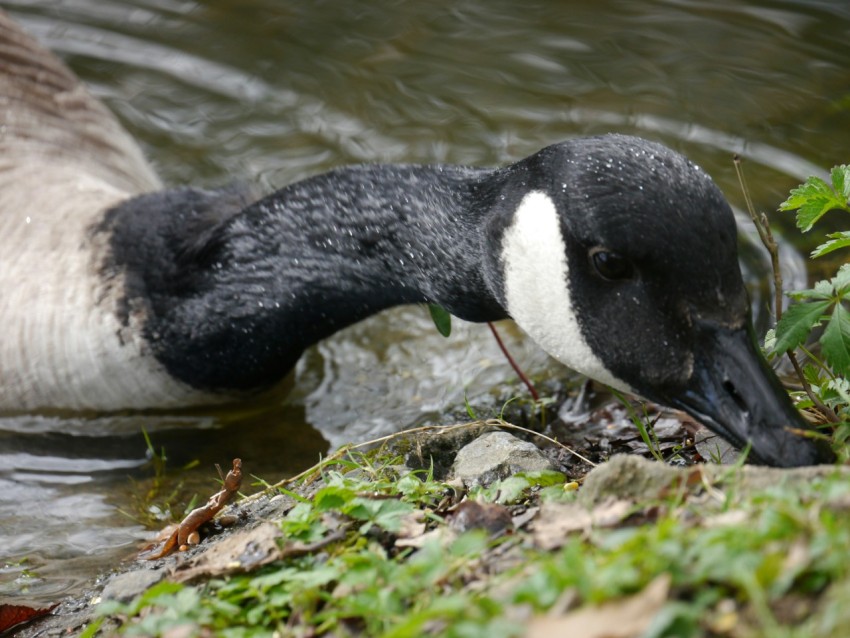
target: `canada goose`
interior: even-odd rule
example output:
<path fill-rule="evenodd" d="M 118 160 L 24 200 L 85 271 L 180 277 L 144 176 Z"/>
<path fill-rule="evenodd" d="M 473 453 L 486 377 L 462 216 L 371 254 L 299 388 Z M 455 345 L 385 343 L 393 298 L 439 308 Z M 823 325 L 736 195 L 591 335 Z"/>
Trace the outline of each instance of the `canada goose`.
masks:
<path fill-rule="evenodd" d="M 63 64 L 0 13 L 0 255 L 0 322 L 0 410 L 172 408 L 234 399 L 275 384 L 287 374 L 306 347 L 344 327 L 396 304 L 432 302 L 463 319 L 481 322 L 511 317 L 552 356 L 594 379 L 686 411 L 735 444 L 752 443 L 753 460 L 786 467 L 829 461 L 832 454 L 824 447 L 787 429 L 808 429 L 754 345 L 747 298 L 737 261 L 735 221 L 721 192 L 701 169 L 666 147 L 638 138 L 614 135 L 559 142 L 507 167 L 380 165 L 345 167 L 295 183 L 257 201 L 239 190 L 164 189 L 130 137 Z"/>

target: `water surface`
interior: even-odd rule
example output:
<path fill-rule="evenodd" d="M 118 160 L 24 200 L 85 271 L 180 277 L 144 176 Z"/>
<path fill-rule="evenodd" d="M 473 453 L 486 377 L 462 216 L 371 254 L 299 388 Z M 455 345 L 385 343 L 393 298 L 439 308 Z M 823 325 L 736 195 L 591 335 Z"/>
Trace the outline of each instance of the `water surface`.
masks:
<path fill-rule="evenodd" d="M 246 180 L 268 190 L 339 165 L 356 162 L 447 162 L 493 165 L 513 161 L 559 139 L 613 131 L 643 135 L 683 151 L 712 174 L 736 207 L 743 203 L 730 157 L 742 154 L 757 207 L 772 211 L 794 184 L 848 158 L 850 140 L 850 4 L 842 2 L 647 1 L 545 2 L 470 1 L 446 2 L 231 0 L 4 0 L 0 5 L 63 57 L 132 132 L 167 183 L 215 186 Z M 515 380 L 483 326 L 458 325 L 450 340 L 439 337 L 422 308 L 391 311 L 347 330 L 311 350 L 298 366 L 293 395 L 224 412 L 84 418 L 70 415 L 0 417 L 0 599 L 50 601 L 77 590 L 85 580 L 127 554 L 145 529 L 118 510 L 132 510 L 133 494 L 151 487 L 153 473 L 140 428 L 146 428 L 189 494 L 215 491 L 213 465 L 241 455 L 247 472 L 273 482 L 315 461 L 332 444 L 365 438 L 431 420 L 463 404 L 464 394 L 477 404 Z M 507 342 L 530 373 L 568 381 L 572 376 L 506 325 Z M 760 327 L 766 326 L 766 265 L 760 253 L 743 238 L 743 261 Z M 804 261 L 786 246 L 786 275 L 793 286 L 805 283 Z M 777 220 L 780 230 L 791 231 L 790 217 Z"/>

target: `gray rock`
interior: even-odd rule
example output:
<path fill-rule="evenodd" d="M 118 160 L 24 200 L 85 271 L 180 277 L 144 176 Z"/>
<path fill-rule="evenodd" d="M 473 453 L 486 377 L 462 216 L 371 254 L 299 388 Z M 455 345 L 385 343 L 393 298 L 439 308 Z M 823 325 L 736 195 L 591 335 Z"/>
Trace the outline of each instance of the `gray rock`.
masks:
<path fill-rule="evenodd" d="M 111 578 L 105 586 L 101 595 L 102 600 L 116 600 L 123 603 L 129 602 L 139 594 L 145 591 L 165 577 L 165 569 L 149 569 L 143 568 L 137 571 L 131 571 L 119 574 Z"/>
<path fill-rule="evenodd" d="M 656 497 L 675 481 L 685 476 L 685 472 L 656 461 L 651 461 L 638 456 L 628 455 L 615 455 L 609 461 L 598 466 L 587 475 L 579 493 L 579 501 L 586 506 L 598 505 L 613 496 L 618 499 L 643 499 Z"/>
<path fill-rule="evenodd" d="M 850 466 L 825 465 L 791 468 L 786 469 L 760 466 L 746 465 L 733 474 L 728 466 L 718 465 L 707 466 L 707 475 L 714 481 L 724 483 L 733 483 L 737 489 L 745 493 L 759 492 L 771 488 L 779 487 L 793 491 L 800 491 L 815 480 L 829 476 L 839 475 L 850 479 Z M 833 500 L 829 495 L 824 495 L 824 502 L 829 503 Z"/>
<path fill-rule="evenodd" d="M 484 434 L 458 451 L 452 469 L 452 475 L 463 482 L 467 488 L 479 485 L 486 486 L 497 480 L 522 472 L 552 470 L 553 466 L 534 444 L 519 439 L 508 433 L 499 431 Z"/>
<path fill-rule="evenodd" d="M 746 465 L 740 468 L 728 465 L 705 464 L 684 468 L 671 467 L 658 462 L 631 455 L 616 455 L 606 462 L 593 469 L 586 477 L 577 498 L 586 508 L 603 503 L 613 497 L 617 499 L 645 500 L 660 497 L 670 488 L 693 483 L 700 474 L 707 483 L 721 488 L 732 487 L 739 493 L 752 493 L 779 486 L 798 491 L 815 479 L 836 474 L 850 477 L 850 467 L 826 465 L 785 469 Z"/>

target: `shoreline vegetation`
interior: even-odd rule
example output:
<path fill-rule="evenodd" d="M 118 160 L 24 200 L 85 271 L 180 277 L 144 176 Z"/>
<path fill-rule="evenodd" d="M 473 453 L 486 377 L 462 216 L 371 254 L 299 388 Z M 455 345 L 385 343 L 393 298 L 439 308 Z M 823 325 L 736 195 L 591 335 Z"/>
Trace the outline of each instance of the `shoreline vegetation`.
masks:
<path fill-rule="evenodd" d="M 846 631 L 850 590 L 850 467 L 824 466 L 786 470 L 749 466 L 704 464 L 676 467 L 630 455 L 619 455 L 576 478 L 554 469 L 563 450 L 541 453 L 507 423 L 495 420 L 404 433 L 367 451 L 345 448 L 285 485 L 271 486 L 235 505 L 238 523 L 206 538 L 197 547 L 156 560 L 127 563 L 83 599 L 65 604 L 18 635 L 32 637 L 57 626 L 81 635 L 202 636 L 562 636 L 580 627 L 585 636 L 840 636 Z M 467 451 L 475 445 L 484 448 L 488 461 Z M 433 468 L 450 460 L 453 466 L 438 476 Z M 502 438 L 506 451 L 487 438 Z"/>

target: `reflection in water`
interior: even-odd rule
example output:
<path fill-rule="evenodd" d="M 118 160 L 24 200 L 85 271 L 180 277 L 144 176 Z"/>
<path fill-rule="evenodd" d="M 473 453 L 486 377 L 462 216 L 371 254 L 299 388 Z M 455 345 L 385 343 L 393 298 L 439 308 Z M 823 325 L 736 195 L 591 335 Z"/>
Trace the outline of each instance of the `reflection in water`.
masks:
<path fill-rule="evenodd" d="M 344 3 L 311 3 L 270 0 L 66 0 L 60 3 L 5 0 L 2 5 L 64 58 L 120 117 L 169 184 L 221 185 L 237 180 L 256 180 L 267 189 L 346 163 L 388 161 L 493 164 L 510 162 L 558 139 L 613 130 L 655 138 L 689 155 L 715 177 L 734 204 L 742 201 L 729 155 L 744 155 L 756 205 L 771 211 L 792 185 L 811 172 L 845 160 L 850 143 L 848 75 L 850 8 L 846 3 L 814 2 L 656 0 L 652 2 L 468 2 L 463 5 L 356 0 Z M 323 342 L 300 361 L 291 398 L 269 397 L 234 410 L 179 415 L 7 416 L 0 421 L 0 598 L 21 596 L 35 602 L 55 600 L 130 551 L 144 529 L 119 512 L 152 474 L 141 429 L 147 429 L 189 497 L 214 487 L 212 466 L 240 455 L 251 474 L 272 482 L 313 462 L 331 444 L 359 440 L 430 420 L 462 405 L 465 394 L 479 406 L 514 378 L 485 328 L 457 323 L 451 339 L 438 336 L 423 308 L 405 308 L 384 313 Z M 742 257 L 760 328 L 766 327 L 766 264 L 757 246 L 745 240 Z M 566 378 L 568 374 L 506 326 L 508 341 L 521 363 L 534 374 Z M 784 265 L 792 287 L 801 287 L 805 276 L 801 256 L 786 248 Z M 179 470 L 197 459 L 195 470 Z"/>
<path fill-rule="evenodd" d="M 146 503 L 145 495 L 150 493 L 152 503 L 188 503 L 194 494 L 202 498 L 218 489 L 214 462 L 226 466 L 234 456 L 251 460 L 246 473 L 273 483 L 315 462 L 328 444 L 314 429 L 298 424 L 304 421 L 303 409 L 279 405 L 255 406 L 251 413 L 226 413 L 211 417 L 100 417 L 96 419 L 20 417 L 0 419 L 0 576 L 0 599 L 20 595 L 46 603 L 81 586 L 97 572 L 130 555 L 147 532 L 136 520 L 157 513 L 139 511 L 140 503 Z M 158 454 L 164 451 L 170 473 L 163 487 L 156 488 L 153 466 L 141 428 L 149 432 Z M 243 490 L 248 492 L 253 481 L 246 479 Z M 198 463 L 192 472 L 180 469 Z"/>
<path fill-rule="evenodd" d="M 486 326 L 466 323 L 455 319 L 451 336 L 447 339 L 438 334 L 425 308 L 412 307 L 396 309 L 352 327 L 321 343 L 302 360 L 299 370 L 306 372 L 301 378 L 303 388 L 309 368 L 321 366 L 321 373 L 315 375 L 317 384 L 303 400 L 308 421 L 335 446 L 351 441 L 364 440 L 423 423 L 438 421 L 441 413 L 463 407 L 465 397 L 470 397 L 477 404 L 486 404 L 491 391 L 513 380 L 513 375 Z M 514 325 L 505 323 L 501 328 L 511 352 L 523 368 L 544 375 L 570 375 L 560 364 L 553 362 L 530 340 L 523 340 Z"/>

